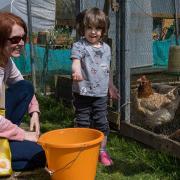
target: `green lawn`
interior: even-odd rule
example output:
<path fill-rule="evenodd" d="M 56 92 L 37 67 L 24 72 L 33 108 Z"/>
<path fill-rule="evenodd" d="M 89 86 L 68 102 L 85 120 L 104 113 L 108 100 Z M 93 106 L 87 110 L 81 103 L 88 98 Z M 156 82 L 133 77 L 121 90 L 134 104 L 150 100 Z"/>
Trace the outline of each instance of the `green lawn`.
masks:
<path fill-rule="evenodd" d="M 98 166 L 96 180 L 176 180 L 180 179 L 180 160 L 154 150 L 131 139 L 126 138 L 121 136 L 113 130 L 109 137 L 108 150 L 112 157 L 114 161 L 114 165 L 108 168 L 103 166 L 99 164 Z M 40 103 L 41 111 L 41 127 L 42 133 L 53 129 L 69 127 L 73 127 L 74 112 L 70 105 L 65 105 L 61 102 L 57 102 L 52 98 L 46 98 L 42 96 L 37 96 Z"/>
<path fill-rule="evenodd" d="M 114 165 L 109 168 L 104 167 L 101 165 L 98 166 L 97 176 L 97 180 L 174 180 L 179 179 L 180 175 L 180 161 L 174 158 L 163 153 L 158 152 L 145 146 L 130 139 L 124 138 L 118 134 L 113 132 L 110 136 L 109 139 L 108 149 L 114 161 Z"/>

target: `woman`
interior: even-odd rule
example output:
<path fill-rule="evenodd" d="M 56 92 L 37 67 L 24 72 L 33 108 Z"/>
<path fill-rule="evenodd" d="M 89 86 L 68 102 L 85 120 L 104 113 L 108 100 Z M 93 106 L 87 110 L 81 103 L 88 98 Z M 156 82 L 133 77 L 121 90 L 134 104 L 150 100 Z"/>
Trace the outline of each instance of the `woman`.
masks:
<path fill-rule="evenodd" d="M 23 77 L 13 62 L 11 57 L 19 57 L 21 52 L 24 47 L 26 39 L 27 33 L 27 29 L 26 25 L 23 20 L 19 17 L 11 13 L 6 12 L 2 12 L 0 15 L 0 88 L 4 82 L 7 87 L 6 91 L 5 102 L 6 116 L 4 117 L 0 115 L 0 137 L 4 137 L 9 139 L 10 146 L 12 158 L 12 167 L 14 171 L 30 170 L 39 167 L 45 167 L 45 155 L 43 150 L 41 146 L 36 143 L 38 139 L 40 131 L 39 120 L 39 107 L 38 103 L 34 94 L 33 86 L 29 82 L 24 80 Z M 31 117 L 30 122 L 30 131 L 25 131 L 19 127 L 24 115 L 28 111 Z M 32 130 L 36 130 L 33 133 Z"/>

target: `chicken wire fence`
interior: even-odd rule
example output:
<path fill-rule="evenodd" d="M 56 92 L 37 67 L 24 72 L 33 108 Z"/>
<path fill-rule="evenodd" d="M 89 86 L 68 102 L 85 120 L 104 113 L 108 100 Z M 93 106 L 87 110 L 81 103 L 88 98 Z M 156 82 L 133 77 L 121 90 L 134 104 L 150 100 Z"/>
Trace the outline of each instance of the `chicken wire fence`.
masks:
<path fill-rule="evenodd" d="M 19 58 L 13 59 L 21 72 L 27 77 L 31 77 L 31 62 L 32 58 L 34 59 L 36 86 L 37 91 L 43 92 L 48 91 L 54 91 L 54 74 L 62 74 L 71 75 L 71 70 L 70 49 L 75 39 L 76 34 L 74 30 L 75 22 L 75 12 L 76 14 L 75 5 L 75 0 L 56 0 L 51 1 L 47 0 L 39 0 L 40 5 L 35 1 L 32 0 L 31 8 L 32 22 L 32 31 L 33 55 L 30 50 L 29 36 L 26 45 L 25 50 Z M 40 25 L 36 28 L 37 20 L 41 21 L 41 13 L 35 19 L 34 16 L 39 13 L 38 10 L 42 11 L 43 6 L 44 8 L 45 6 L 43 14 L 46 13 L 45 17 L 47 21 L 44 21 L 43 28 L 39 27 Z M 49 21 L 53 18 L 48 15 L 53 14 L 55 19 L 54 20 L 54 26 L 49 27 Z M 23 7 L 23 12 L 25 11 L 26 5 L 24 2 Z M 19 0 L 18 3 L 22 3 Z M 36 7 L 33 7 L 35 3 Z M 48 26 L 45 28 L 44 26 Z M 52 26 L 52 20 L 51 23 Z"/>
<path fill-rule="evenodd" d="M 127 102 L 131 102 L 130 108 L 131 110 L 130 115 L 130 122 L 137 125 L 154 132 L 168 135 L 179 129 L 180 125 L 179 120 L 179 86 L 178 77 L 179 73 L 171 74 L 167 72 L 169 57 L 169 47 L 177 45 L 180 40 L 178 36 L 179 25 L 178 20 L 174 18 L 180 16 L 180 2 L 172 0 L 163 1 L 161 0 L 152 1 L 140 0 L 126 0 L 126 14 L 125 18 L 126 30 L 126 40 L 125 42 L 127 67 L 131 68 L 131 89 L 130 87 L 131 94 L 126 98 Z M 147 79 L 136 82 L 144 73 Z M 140 97 L 140 93 L 144 93 L 144 96 Z"/>
<path fill-rule="evenodd" d="M 177 32 L 178 27 L 176 27 L 175 14 L 175 9 L 179 15 L 180 14 L 179 1 L 176 2 L 173 0 L 164 1 L 160 0 L 153 1 L 141 0 L 126 0 L 125 19 L 125 42 L 119 42 L 121 43 L 125 43 L 126 68 L 132 69 L 131 80 L 130 82 L 132 87 L 137 84 L 136 79 L 139 78 L 141 70 L 145 74 L 151 72 L 156 72 L 159 68 L 166 69 L 168 65 L 169 47 L 176 44 Z M 174 80 L 175 78 L 161 72 L 158 74 L 154 73 L 148 78 L 153 82 L 165 82 L 165 85 L 151 85 L 154 92 L 150 99 L 146 99 L 140 103 L 140 107 L 137 108 L 139 99 L 135 94 L 139 91 L 134 88 L 128 90 L 132 92 L 129 96 L 127 92 L 125 103 L 121 105 L 120 110 L 125 106 L 131 106 L 131 111 L 125 113 L 129 113 L 130 122 L 149 130 L 159 133 L 169 134 L 176 130 L 179 126 L 178 117 L 179 97 L 177 89 L 173 91 L 174 86 L 167 85 L 166 82 Z M 111 49 L 112 47 L 112 69 L 115 74 L 119 74 L 119 66 L 117 66 L 117 38 L 116 34 L 119 33 L 116 24 L 121 19 L 117 19 L 116 13 L 112 9 L 109 11 L 110 27 L 108 37 L 112 39 Z M 81 0 L 81 9 L 84 9 L 95 6 L 103 9 L 104 5 L 104 1 L 93 1 Z M 114 81 L 118 78 L 115 76 Z M 132 74 L 136 71 L 136 75 Z M 122 10 L 120 5 L 119 10 Z M 141 108 L 144 108 L 143 113 Z M 115 107 L 116 111 L 117 107 Z"/>

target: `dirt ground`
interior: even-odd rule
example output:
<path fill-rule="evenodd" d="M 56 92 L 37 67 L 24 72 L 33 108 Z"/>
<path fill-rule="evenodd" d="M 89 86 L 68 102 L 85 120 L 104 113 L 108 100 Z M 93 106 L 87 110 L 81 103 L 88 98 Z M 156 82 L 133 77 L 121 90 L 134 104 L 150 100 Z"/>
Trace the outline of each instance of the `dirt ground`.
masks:
<path fill-rule="evenodd" d="M 0 177 L 0 180 L 50 180 L 50 176 L 46 170 L 44 169 L 39 169 L 37 170 L 32 171 L 20 172 L 15 172 L 9 177 Z"/>

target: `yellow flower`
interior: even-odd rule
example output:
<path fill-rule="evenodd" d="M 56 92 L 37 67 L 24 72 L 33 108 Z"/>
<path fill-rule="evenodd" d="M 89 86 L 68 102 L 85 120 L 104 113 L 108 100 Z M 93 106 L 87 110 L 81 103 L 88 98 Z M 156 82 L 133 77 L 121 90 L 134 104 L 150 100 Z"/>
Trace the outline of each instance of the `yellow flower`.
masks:
<path fill-rule="evenodd" d="M 9 160 L 7 158 L 1 157 L 0 160 L 0 173 L 5 172 L 3 171 L 8 171 L 11 167 Z"/>

